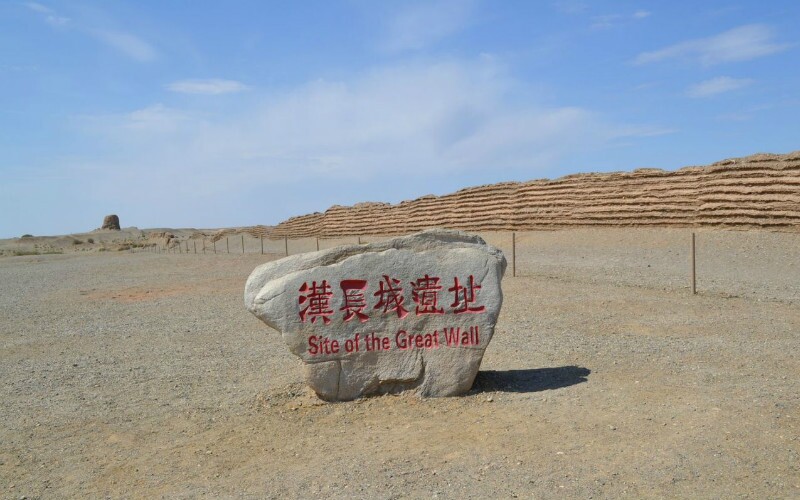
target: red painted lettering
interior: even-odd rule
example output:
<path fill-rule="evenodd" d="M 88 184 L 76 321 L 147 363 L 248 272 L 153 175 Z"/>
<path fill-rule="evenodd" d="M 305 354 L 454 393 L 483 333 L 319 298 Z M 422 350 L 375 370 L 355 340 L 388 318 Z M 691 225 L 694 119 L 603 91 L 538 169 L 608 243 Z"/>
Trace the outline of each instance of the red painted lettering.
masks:
<path fill-rule="evenodd" d="M 333 295 L 331 288 L 324 279 L 319 286 L 315 280 L 310 287 L 305 281 L 299 290 L 301 294 L 298 301 L 301 305 L 306 304 L 305 308 L 301 310 L 299 314 L 301 322 L 305 322 L 309 317 L 311 323 L 315 323 L 318 318 L 322 318 L 323 323 L 327 325 L 331 321 L 329 317 L 334 312 L 330 307 L 330 300 Z"/>
<path fill-rule="evenodd" d="M 346 323 L 355 317 L 357 317 L 361 323 L 368 321 L 368 316 L 362 312 L 366 306 L 365 292 L 367 288 L 367 280 L 344 280 L 340 282 L 340 286 L 344 294 L 344 305 L 339 309 L 345 311 L 344 320 Z"/>
<path fill-rule="evenodd" d="M 400 282 L 399 280 L 391 278 L 387 275 L 383 275 L 384 281 L 380 282 L 379 290 L 374 295 L 379 297 L 379 302 L 375 305 L 374 309 L 378 309 L 383 308 L 384 313 L 394 311 L 400 319 L 404 318 L 408 313 L 406 309 L 402 306 L 404 299 L 402 287 L 399 286 Z"/>
<path fill-rule="evenodd" d="M 454 314 L 469 313 L 481 313 L 485 311 L 485 306 L 470 306 L 475 300 L 476 293 L 482 286 L 475 284 L 473 275 L 470 275 L 466 286 L 461 285 L 457 277 L 454 278 L 454 286 L 447 290 L 454 293 L 454 301 L 451 305 Z"/>
<path fill-rule="evenodd" d="M 340 345 L 338 340 L 334 339 L 329 339 L 328 337 L 312 335 L 308 340 L 309 347 L 308 352 L 311 356 L 319 355 L 336 354 L 340 352 Z"/>
<path fill-rule="evenodd" d="M 420 278 L 416 281 L 411 283 L 412 287 L 412 298 L 416 305 L 416 315 L 429 314 L 444 314 L 443 308 L 438 308 L 438 295 L 442 287 L 439 283 L 440 278 L 436 277 L 431 277 L 426 274 L 424 278 Z"/>

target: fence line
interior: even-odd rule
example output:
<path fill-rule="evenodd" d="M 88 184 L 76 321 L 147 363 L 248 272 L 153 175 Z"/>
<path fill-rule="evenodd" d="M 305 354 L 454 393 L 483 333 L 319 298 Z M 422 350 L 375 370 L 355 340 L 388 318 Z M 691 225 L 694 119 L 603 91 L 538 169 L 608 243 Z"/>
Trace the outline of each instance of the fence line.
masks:
<path fill-rule="evenodd" d="M 336 238 L 299 238 L 292 241 L 292 246 L 296 251 L 290 252 L 289 237 L 277 238 L 252 237 L 240 235 L 239 241 L 240 249 L 233 249 L 235 253 L 286 256 L 329 248 L 346 244 L 360 244 L 381 241 L 391 238 L 393 236 L 384 236 L 364 237 L 360 235 L 347 238 L 340 237 Z M 518 270 L 517 253 L 518 242 L 517 232 L 494 232 L 484 238 L 490 244 L 502 249 L 510 250 L 510 257 L 511 277 L 516 278 Z M 139 248 L 132 248 L 130 252 L 139 252 L 143 251 L 162 254 L 176 253 L 198 255 L 197 240 L 192 238 L 192 252 L 189 246 L 189 239 L 168 245 L 155 245 Z M 697 295 L 697 271 L 696 248 L 697 243 L 696 234 L 691 232 L 688 248 L 690 263 L 689 275 L 690 281 L 690 290 L 693 295 Z M 229 235 L 225 240 L 225 253 L 230 254 L 232 250 Z M 202 238 L 200 253 L 207 254 L 207 246 L 206 238 Z M 218 255 L 216 241 L 212 239 L 211 249 L 214 255 Z M 533 233 L 535 241 L 536 232 L 524 232 L 529 235 Z M 283 249 L 277 246 L 283 239 Z M 321 246 L 321 242 L 327 244 Z"/>

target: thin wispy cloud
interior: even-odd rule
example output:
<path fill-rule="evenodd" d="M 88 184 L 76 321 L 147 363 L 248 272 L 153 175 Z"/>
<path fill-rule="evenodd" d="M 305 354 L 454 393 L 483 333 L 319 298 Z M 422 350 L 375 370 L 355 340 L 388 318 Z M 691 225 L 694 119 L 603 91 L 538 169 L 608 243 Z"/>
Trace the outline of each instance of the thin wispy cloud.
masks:
<path fill-rule="evenodd" d="M 55 26 L 63 26 L 69 23 L 70 19 L 67 17 L 59 15 L 55 10 L 41 4 L 34 2 L 25 2 L 23 5 L 35 12 L 42 15 L 45 21 L 49 24 Z"/>
<path fill-rule="evenodd" d="M 89 33 L 95 38 L 110 47 L 139 62 L 149 62 L 157 59 L 157 52 L 153 46 L 136 36 L 126 32 L 111 30 L 93 30 Z"/>
<path fill-rule="evenodd" d="M 158 53 L 153 46 L 136 35 L 123 31 L 111 29 L 96 29 L 89 27 L 82 23 L 61 15 L 53 9 L 37 2 L 24 2 L 25 7 L 42 16 L 46 23 L 52 26 L 65 28 L 74 33 L 80 33 L 90 37 L 136 61 L 143 62 L 149 62 L 157 59 Z"/>
<path fill-rule="evenodd" d="M 593 17 L 591 27 L 593 29 L 606 29 L 642 20 L 650 16 L 651 12 L 640 10 L 630 14 L 611 14 Z"/>
<path fill-rule="evenodd" d="M 672 45 L 659 50 L 641 53 L 635 58 L 634 63 L 639 64 L 655 63 L 671 59 L 687 59 L 696 60 L 705 65 L 710 65 L 731 62 L 747 61 L 779 52 L 787 49 L 790 45 L 776 42 L 774 32 L 770 27 L 759 24 L 753 24 L 735 28 L 711 37 L 691 40 Z"/>
<path fill-rule="evenodd" d="M 120 115 L 84 117 L 78 121 L 84 132 L 113 146 L 123 156 L 105 159 L 109 190 L 119 185 L 132 186 L 156 175 L 165 179 L 180 179 L 184 189 L 210 194 L 245 190 L 256 184 L 275 185 L 298 182 L 323 185 L 345 179 L 366 183 L 390 172 L 402 171 L 406 177 L 462 173 L 487 168 L 505 169 L 524 168 L 527 176 L 578 150 L 593 150 L 621 138 L 655 136 L 669 131 L 656 127 L 613 124 L 584 107 L 519 104 L 518 84 L 491 60 L 457 61 L 423 64 L 401 64 L 372 69 L 345 81 L 313 81 L 281 93 L 252 92 L 248 97 L 252 103 L 238 113 L 217 113 L 214 108 L 181 110 L 158 104 Z"/>
<path fill-rule="evenodd" d="M 738 79 L 726 76 L 720 76 L 693 85 L 687 89 L 686 93 L 689 97 L 696 98 L 703 98 L 715 96 L 724 93 L 744 88 L 754 83 L 752 79 Z"/>
<path fill-rule="evenodd" d="M 190 94 L 214 95 L 240 92 L 248 89 L 248 86 L 240 82 L 234 80 L 216 79 L 193 79 L 173 82 L 167 85 L 167 89 L 174 92 Z"/>
<path fill-rule="evenodd" d="M 393 52 L 422 49 L 442 39 L 455 34 L 464 29 L 471 21 L 477 3 L 473 0 L 439 0 L 432 2 L 419 2 L 411 5 L 396 13 L 391 19 L 388 24 L 384 41 L 381 45 L 387 51 Z"/>

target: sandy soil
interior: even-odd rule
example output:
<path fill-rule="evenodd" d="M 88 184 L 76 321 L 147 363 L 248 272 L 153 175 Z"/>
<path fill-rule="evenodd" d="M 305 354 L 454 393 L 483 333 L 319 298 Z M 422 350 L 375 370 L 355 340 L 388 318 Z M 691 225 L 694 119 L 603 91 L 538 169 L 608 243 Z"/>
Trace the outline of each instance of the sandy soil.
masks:
<path fill-rule="evenodd" d="M 686 276 L 685 232 L 617 230 L 522 234 L 517 256 L 521 277 L 504 279 L 505 305 L 473 392 L 465 397 L 422 400 L 405 394 L 337 404 L 322 403 L 303 387 L 301 363 L 289 353 L 278 336 L 245 311 L 242 303 L 243 281 L 264 256 L 131 253 L 125 252 L 8 257 L 0 259 L 0 420 L 0 497 L 192 497 L 202 495 L 256 497 L 360 497 L 527 498 L 586 497 L 787 498 L 800 496 L 800 297 L 799 234 L 705 232 L 701 235 L 704 263 L 699 296 L 690 296 Z"/>

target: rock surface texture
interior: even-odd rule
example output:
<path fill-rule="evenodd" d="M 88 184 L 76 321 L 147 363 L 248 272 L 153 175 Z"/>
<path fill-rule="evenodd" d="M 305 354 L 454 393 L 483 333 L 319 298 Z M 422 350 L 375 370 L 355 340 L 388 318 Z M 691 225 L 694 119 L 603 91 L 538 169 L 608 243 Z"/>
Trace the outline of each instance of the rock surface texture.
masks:
<path fill-rule="evenodd" d="M 502 303 L 501 281 L 507 263 L 501 251 L 485 243 L 481 238 L 450 230 L 430 230 L 374 244 L 344 246 L 318 252 L 295 255 L 259 266 L 248 279 L 245 290 L 245 306 L 269 326 L 279 331 L 290 350 L 306 364 L 307 383 L 323 399 L 334 401 L 355 399 L 362 396 L 411 390 L 423 396 L 447 396 L 463 394 L 471 388 L 486 348 L 491 340 Z"/>
<path fill-rule="evenodd" d="M 102 225 L 100 229 L 107 230 L 120 230 L 120 223 L 119 218 L 116 214 L 112 214 L 104 217 Z"/>

